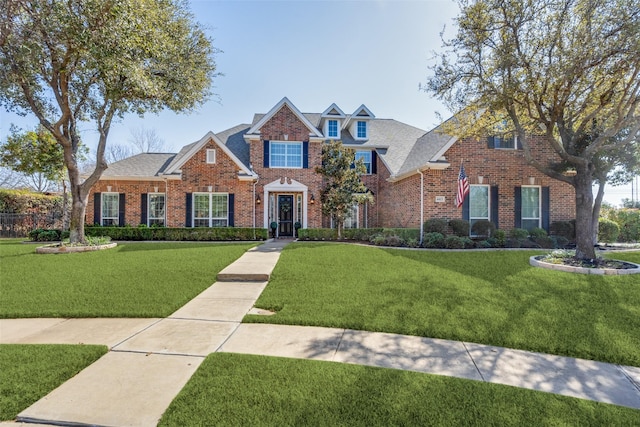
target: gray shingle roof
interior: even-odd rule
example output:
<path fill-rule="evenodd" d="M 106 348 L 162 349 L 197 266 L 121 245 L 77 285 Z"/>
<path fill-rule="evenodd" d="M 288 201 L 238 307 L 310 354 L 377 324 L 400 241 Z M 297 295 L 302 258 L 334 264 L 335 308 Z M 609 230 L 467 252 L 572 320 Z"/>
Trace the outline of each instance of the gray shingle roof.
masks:
<path fill-rule="evenodd" d="M 112 163 L 105 171 L 102 176 L 106 178 L 109 177 L 120 177 L 124 176 L 131 177 L 150 177 L 157 176 L 166 169 L 175 157 L 176 153 L 141 153 L 131 157 Z"/>
<path fill-rule="evenodd" d="M 376 149 L 380 157 L 390 170 L 392 176 L 400 176 L 411 173 L 431 162 L 438 160 L 433 157 L 440 152 L 452 138 L 442 133 L 438 127 L 428 132 L 395 120 L 374 118 L 369 121 L 369 139 L 364 141 L 354 139 L 347 129 L 341 130 L 341 139 L 344 144 Z M 164 171 L 182 160 L 198 141 L 183 147 L 177 154 L 167 153 L 142 153 L 112 164 L 103 175 L 105 178 L 121 176 L 133 177 L 158 176 Z M 215 135 L 247 168 L 250 168 L 250 147 L 243 137 L 251 128 L 263 118 L 266 114 L 255 114 L 252 124 L 240 124 Z M 320 131 L 322 118 L 320 113 L 303 113 L 306 119 Z"/>

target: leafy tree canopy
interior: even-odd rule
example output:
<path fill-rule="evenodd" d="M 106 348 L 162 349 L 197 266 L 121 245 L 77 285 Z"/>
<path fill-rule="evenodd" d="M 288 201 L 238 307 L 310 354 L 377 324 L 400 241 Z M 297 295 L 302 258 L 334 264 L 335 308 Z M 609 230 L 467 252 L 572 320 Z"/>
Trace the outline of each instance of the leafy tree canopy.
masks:
<path fill-rule="evenodd" d="M 578 257 L 595 257 L 590 235 L 597 222 L 593 218 L 600 208 L 590 192 L 595 179 L 604 179 L 628 149 L 635 154 L 639 151 L 640 117 L 640 2 L 633 0 L 459 0 L 461 12 L 456 21 L 458 32 L 451 40 L 447 40 L 425 88 L 447 103 L 451 111 L 461 111 L 446 129 L 459 135 L 493 134 L 496 127 L 507 126 L 518 135 L 528 162 L 548 176 L 571 184 L 576 190 L 576 219 L 584 235 L 578 237 Z M 526 136 L 531 134 L 543 135 L 546 143 L 558 155 L 559 161 L 551 163 L 535 155 Z M 576 173 L 566 174 L 569 169 Z"/>
<path fill-rule="evenodd" d="M 157 112 L 165 108 L 180 112 L 193 110 L 206 100 L 215 70 L 214 48 L 203 30 L 194 20 L 184 0 L 0 0 L 0 105 L 9 110 L 35 115 L 43 127 L 49 131 L 63 148 L 65 165 L 68 170 L 72 198 L 71 229 L 71 242 L 84 241 L 84 215 L 89 191 L 107 167 L 104 157 L 106 143 L 112 121 L 129 113 Z M 78 127 L 81 122 L 93 122 L 98 133 L 95 168 L 85 180 L 81 180 L 77 156 L 80 143 Z"/>

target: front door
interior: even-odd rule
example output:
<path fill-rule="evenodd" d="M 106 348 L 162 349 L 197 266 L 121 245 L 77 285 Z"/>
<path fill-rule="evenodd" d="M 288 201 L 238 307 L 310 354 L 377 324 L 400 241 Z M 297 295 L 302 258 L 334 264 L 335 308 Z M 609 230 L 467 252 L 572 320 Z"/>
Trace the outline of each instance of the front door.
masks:
<path fill-rule="evenodd" d="M 293 237 L 293 195 L 278 195 L 279 225 L 279 230 L 278 235 L 281 237 Z"/>

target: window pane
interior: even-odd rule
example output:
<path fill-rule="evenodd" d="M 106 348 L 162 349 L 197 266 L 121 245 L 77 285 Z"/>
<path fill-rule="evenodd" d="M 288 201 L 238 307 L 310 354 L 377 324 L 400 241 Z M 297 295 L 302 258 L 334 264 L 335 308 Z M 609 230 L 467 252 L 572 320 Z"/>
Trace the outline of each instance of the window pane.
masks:
<path fill-rule="evenodd" d="M 539 192 L 539 187 L 522 187 L 521 191 L 522 199 L 522 218 L 537 219 L 540 217 L 540 213 Z"/>
<path fill-rule="evenodd" d="M 149 194 L 149 205 L 148 214 L 150 219 L 164 218 L 165 212 L 165 194 Z"/>
<path fill-rule="evenodd" d="M 369 151 L 359 151 L 355 153 L 355 160 L 358 161 L 356 160 L 362 159 L 366 167 L 366 173 L 369 174 L 371 173 L 371 152 Z"/>
<path fill-rule="evenodd" d="M 212 218 L 219 219 L 227 219 L 227 214 L 228 202 L 227 204 L 228 196 L 225 194 L 212 194 Z"/>
<path fill-rule="evenodd" d="M 119 195 L 118 193 L 102 193 L 102 225 L 108 226 L 113 225 L 118 225 Z"/>
<path fill-rule="evenodd" d="M 271 143 L 270 152 L 270 166 L 275 167 L 286 167 L 286 145 L 279 143 Z"/>
<path fill-rule="evenodd" d="M 488 186 L 483 186 L 472 185 L 470 188 L 470 206 L 469 204 L 470 209 L 469 216 L 473 219 L 489 219 L 489 190 Z"/>
<path fill-rule="evenodd" d="M 522 222 L 522 228 L 530 231 L 534 228 L 536 228 L 540 226 L 539 220 L 537 219 L 523 219 Z"/>
<path fill-rule="evenodd" d="M 302 144 L 287 144 L 287 167 L 294 167 L 298 168 L 302 167 Z"/>
<path fill-rule="evenodd" d="M 364 121 L 358 121 L 357 124 L 357 138 L 366 138 L 366 122 Z"/>
<path fill-rule="evenodd" d="M 208 223 L 209 213 L 209 194 L 194 194 L 193 198 L 194 212 L 194 219 L 207 219 Z"/>
<path fill-rule="evenodd" d="M 338 135 L 338 121 L 336 120 L 329 120 L 328 123 L 328 136 L 331 137 L 337 137 Z"/>
<path fill-rule="evenodd" d="M 358 228 L 358 204 L 354 204 L 348 212 L 347 216 L 344 221 L 344 228 Z"/>

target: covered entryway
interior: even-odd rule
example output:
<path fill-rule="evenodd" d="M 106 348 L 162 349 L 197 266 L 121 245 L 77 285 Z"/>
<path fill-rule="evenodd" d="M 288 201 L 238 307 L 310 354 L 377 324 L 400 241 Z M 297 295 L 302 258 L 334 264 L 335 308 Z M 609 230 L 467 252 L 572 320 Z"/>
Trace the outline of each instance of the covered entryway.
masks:
<path fill-rule="evenodd" d="M 276 237 L 295 237 L 295 225 L 298 221 L 303 229 L 307 227 L 307 217 L 308 187 L 293 179 L 285 177 L 265 185 L 263 200 L 267 200 L 267 205 L 264 214 L 264 228 L 270 228 L 271 223 L 276 223 Z"/>

